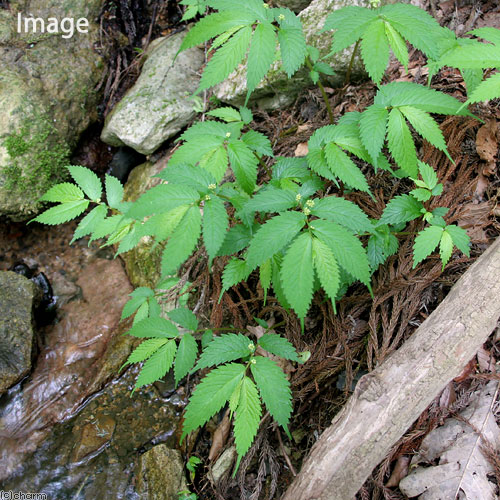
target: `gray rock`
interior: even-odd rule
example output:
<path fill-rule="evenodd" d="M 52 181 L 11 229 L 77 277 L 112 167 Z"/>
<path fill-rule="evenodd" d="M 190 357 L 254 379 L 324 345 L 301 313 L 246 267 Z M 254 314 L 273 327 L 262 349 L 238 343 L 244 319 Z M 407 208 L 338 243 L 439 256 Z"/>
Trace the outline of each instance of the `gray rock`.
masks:
<path fill-rule="evenodd" d="M 40 291 L 33 282 L 21 275 L 8 271 L 2 271 L 0 275 L 0 394 L 4 393 L 7 389 L 19 381 L 30 372 L 34 345 L 34 332 L 33 309 L 40 298 Z"/>
<path fill-rule="evenodd" d="M 235 462 L 237 457 L 236 446 L 231 446 L 224 451 L 213 466 L 209 475 L 209 479 L 215 484 L 219 482 L 221 478 L 229 472 L 232 466 Z"/>
<path fill-rule="evenodd" d="M 305 67 L 299 71 L 289 80 L 280 63 L 275 63 L 267 75 L 252 94 L 251 100 L 262 109 L 272 109 L 281 108 L 292 103 L 302 89 L 313 86 Z M 317 48 L 320 52 L 320 57 L 324 57 L 329 53 L 332 39 L 332 32 L 319 33 L 328 15 L 333 11 L 349 5 L 370 6 L 369 0 L 313 0 L 310 5 L 299 13 L 307 43 Z M 235 105 L 243 105 L 246 95 L 246 65 L 242 65 L 215 89 L 215 94 L 221 101 Z M 333 86 L 337 86 L 343 83 L 352 53 L 352 47 L 323 60 L 331 66 L 335 74 L 327 79 L 328 83 Z M 358 56 L 354 61 L 352 73 L 355 76 L 364 73 L 363 65 Z M 381 4 L 394 3 L 394 0 L 382 0 Z"/>
<path fill-rule="evenodd" d="M 5 215 L 14 220 L 25 220 L 38 212 L 41 207 L 38 199 L 50 186 L 59 181 L 67 174 L 63 166 L 68 165 L 71 148 L 75 146 L 80 135 L 97 116 L 98 96 L 94 89 L 105 73 L 103 58 L 94 50 L 94 45 L 99 39 L 99 26 L 94 22 L 99 14 L 103 0 L 80 2 L 73 0 L 36 0 L 10 1 L 10 10 L 0 9 L 0 116 L 0 215 Z M 71 38 L 62 38 L 62 33 L 18 33 L 17 20 L 18 12 L 23 16 L 29 13 L 46 21 L 50 16 L 60 20 L 66 17 L 77 19 L 86 18 L 90 22 L 89 34 L 75 32 Z"/>
<path fill-rule="evenodd" d="M 193 48 L 180 53 L 174 63 L 174 59 L 186 32 L 155 40 L 146 53 L 147 58 L 138 80 L 108 116 L 101 137 L 104 142 L 114 146 L 126 145 L 143 154 L 151 154 L 166 140 L 180 131 L 196 114 L 193 108 L 193 102 L 189 98 L 198 87 L 199 79 L 198 72 L 204 62 L 204 54 L 199 48 Z"/>
<path fill-rule="evenodd" d="M 170 449 L 165 444 L 161 444 L 154 447 L 140 457 L 137 472 L 137 479 L 136 488 L 141 497 L 150 500 L 178 500 L 178 492 L 187 488 L 183 470 L 183 462 L 179 451 Z"/>
<path fill-rule="evenodd" d="M 279 0 L 275 1 L 276 6 L 280 7 L 284 7 L 288 8 L 296 13 L 298 13 L 302 10 L 306 8 L 311 2 L 311 0 Z"/>

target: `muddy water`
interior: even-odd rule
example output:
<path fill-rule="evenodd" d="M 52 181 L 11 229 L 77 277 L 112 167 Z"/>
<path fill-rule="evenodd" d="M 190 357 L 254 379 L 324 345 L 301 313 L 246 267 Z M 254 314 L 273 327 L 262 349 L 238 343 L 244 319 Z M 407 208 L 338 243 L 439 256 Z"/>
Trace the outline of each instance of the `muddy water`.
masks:
<path fill-rule="evenodd" d="M 88 248 L 85 241 L 69 246 L 73 227 L 69 226 L 54 228 L 27 228 L 21 225 L 8 227 L 0 236 L 0 269 L 6 269 L 20 258 L 47 275 L 59 297 L 57 321 L 40 331 L 39 350 L 30 376 L 0 398 L 0 482 L 0 489 L 28 492 L 47 493 L 49 498 L 135 498 L 133 469 L 139 455 L 155 444 L 164 443 L 175 448 L 174 436 L 182 403 L 179 397 L 162 398 L 154 388 L 145 388 L 130 395 L 137 373 L 134 367 L 118 377 L 119 369 L 130 352 L 134 339 L 121 335 L 128 325 L 120 323 L 121 310 L 131 288 L 120 261 L 112 259 L 112 253 L 95 245 Z"/>

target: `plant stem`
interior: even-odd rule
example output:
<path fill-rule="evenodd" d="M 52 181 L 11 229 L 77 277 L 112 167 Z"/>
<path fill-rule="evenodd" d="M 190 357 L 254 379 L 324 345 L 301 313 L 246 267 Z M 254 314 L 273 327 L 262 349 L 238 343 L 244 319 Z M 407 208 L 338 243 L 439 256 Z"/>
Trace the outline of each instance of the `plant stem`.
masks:
<path fill-rule="evenodd" d="M 344 86 L 350 83 L 350 78 L 352 70 L 354 59 L 357 53 L 358 48 L 359 46 L 360 40 L 358 40 L 355 45 L 353 51 L 346 74 L 344 84 Z"/>
<path fill-rule="evenodd" d="M 261 167 L 264 168 L 264 169 L 269 176 L 272 177 L 272 172 L 264 162 L 260 156 L 255 152 L 254 153 L 254 154 L 258 160 Z"/>
<path fill-rule="evenodd" d="M 321 93 L 326 106 L 329 118 L 330 123 L 334 125 L 334 118 L 333 114 L 328 97 L 324 88 L 324 87 L 319 79 L 318 80 L 317 84 L 320 91 Z M 307 56 L 305 62 L 306 60 L 306 64 L 311 71 L 313 71 L 313 66 L 312 62 L 309 57 L 310 56 Z"/>

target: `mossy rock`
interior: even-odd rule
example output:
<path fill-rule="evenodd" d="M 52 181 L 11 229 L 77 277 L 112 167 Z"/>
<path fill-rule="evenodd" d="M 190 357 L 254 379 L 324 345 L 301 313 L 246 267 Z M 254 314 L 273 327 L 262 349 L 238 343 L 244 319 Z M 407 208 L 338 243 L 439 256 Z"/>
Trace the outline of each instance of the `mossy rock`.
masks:
<path fill-rule="evenodd" d="M 37 214 L 43 206 L 37 200 L 46 190 L 67 175 L 64 166 L 68 165 L 71 150 L 76 144 L 81 134 L 97 116 L 97 105 L 100 97 L 94 90 L 106 71 L 104 60 L 94 49 L 94 45 L 99 39 L 99 26 L 95 23 L 102 7 L 104 0 L 92 0 L 88 2 L 78 2 L 74 0 L 12 0 L 9 10 L 0 10 L 0 119 L 0 216 L 7 216 L 14 220 L 26 220 Z M 25 16 L 27 12 L 46 21 L 51 16 L 60 20 L 66 17 L 77 19 L 84 18 L 90 20 L 89 34 L 75 32 L 71 38 L 62 38 L 62 34 L 38 33 L 17 33 L 16 22 L 18 12 Z"/>

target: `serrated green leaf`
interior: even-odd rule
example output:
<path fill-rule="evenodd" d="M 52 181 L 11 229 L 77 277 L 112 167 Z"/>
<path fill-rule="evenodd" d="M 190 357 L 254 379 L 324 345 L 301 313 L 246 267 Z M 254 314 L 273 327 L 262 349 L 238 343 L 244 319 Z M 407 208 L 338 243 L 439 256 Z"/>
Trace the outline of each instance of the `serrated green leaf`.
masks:
<path fill-rule="evenodd" d="M 67 166 L 68 169 L 72 177 L 79 186 L 91 200 L 96 201 L 100 199 L 102 192 L 102 187 L 101 182 L 95 173 L 89 169 L 81 166 Z"/>
<path fill-rule="evenodd" d="M 282 179 L 293 178 L 303 179 L 309 177 L 310 173 L 307 167 L 307 160 L 303 158 L 296 158 L 278 157 L 276 162 L 273 166 L 273 178 L 278 180 Z"/>
<path fill-rule="evenodd" d="M 252 150 L 261 155 L 271 156 L 272 158 L 273 154 L 271 144 L 268 138 L 263 134 L 253 130 L 250 130 L 241 136 L 241 140 Z"/>
<path fill-rule="evenodd" d="M 418 189 L 413 189 L 409 194 L 419 201 L 424 202 L 430 199 L 432 195 L 430 191 L 428 189 L 424 188 L 416 188 Z"/>
<path fill-rule="evenodd" d="M 248 92 L 251 93 L 257 86 L 268 72 L 274 60 L 276 49 L 276 37 L 275 28 L 269 23 L 259 23 L 255 29 L 251 40 L 247 63 L 247 84 Z"/>
<path fill-rule="evenodd" d="M 136 313 L 134 317 L 132 326 L 141 321 L 149 316 L 149 305 L 148 301 L 146 301 L 142 304 L 141 304 Z"/>
<path fill-rule="evenodd" d="M 76 201 L 84 199 L 84 193 L 79 187 L 74 184 L 70 183 L 60 183 L 50 188 L 40 199 L 40 201 L 60 202 L 61 203 Z"/>
<path fill-rule="evenodd" d="M 364 175 L 359 168 L 354 163 L 338 146 L 333 143 L 330 143 L 325 146 L 325 154 L 328 166 L 332 173 L 344 183 L 353 188 L 366 192 L 370 192 L 369 186 Z"/>
<path fill-rule="evenodd" d="M 141 235 L 147 235 L 154 236 L 157 242 L 161 242 L 168 238 L 180 224 L 188 210 L 190 209 L 190 205 L 181 205 L 165 213 L 156 214 L 151 217 L 141 225 Z"/>
<path fill-rule="evenodd" d="M 212 175 L 213 175 L 216 181 L 219 182 L 223 179 L 228 167 L 228 155 L 226 149 L 222 144 L 216 148 L 208 152 L 201 158 L 199 163 L 200 167 L 208 171 Z"/>
<path fill-rule="evenodd" d="M 387 137 L 388 147 L 394 159 L 401 169 L 410 177 L 417 177 L 418 173 L 416 149 L 412 137 L 410 130 L 398 108 L 394 108 L 390 111 L 387 126 Z"/>
<path fill-rule="evenodd" d="M 314 70 L 320 73 L 325 74 L 331 76 L 333 76 L 335 73 L 331 66 L 326 63 L 320 62 L 316 62 L 314 65 Z"/>
<path fill-rule="evenodd" d="M 227 151 L 232 170 L 233 170 L 237 183 L 246 193 L 251 194 L 255 188 L 257 177 L 257 170 L 258 160 L 246 144 L 242 141 L 236 141 L 228 144 Z"/>
<path fill-rule="evenodd" d="M 259 229 L 252 239 L 248 250 L 247 259 L 248 266 L 251 270 L 260 265 L 266 260 L 270 258 L 288 244 L 299 232 L 305 224 L 305 217 L 302 213 L 296 212 L 285 212 L 269 220 L 263 225 Z"/>
<path fill-rule="evenodd" d="M 120 181 L 116 177 L 106 174 L 105 179 L 105 183 L 106 197 L 108 205 L 112 208 L 118 208 L 123 199 L 124 190 L 122 185 Z"/>
<path fill-rule="evenodd" d="M 259 190 L 257 194 L 246 203 L 243 210 L 246 212 L 257 212 L 261 211 L 270 212 L 281 212 L 293 207 L 296 204 L 295 193 L 276 188 L 271 185 L 269 185 L 264 188 Z"/>
<path fill-rule="evenodd" d="M 239 392 L 239 401 L 236 409 L 234 423 L 234 429 L 236 449 L 238 457 L 235 469 L 238 469 L 241 458 L 246 454 L 252 443 L 257 433 L 260 421 L 262 411 L 259 396 L 255 384 L 249 377 L 245 376 L 242 381 Z"/>
<path fill-rule="evenodd" d="M 171 369 L 177 348 L 175 340 L 170 340 L 156 351 L 144 364 L 136 381 L 135 387 L 136 389 L 154 382 L 160 379 Z"/>
<path fill-rule="evenodd" d="M 440 256 L 442 263 L 442 269 L 443 271 L 450 258 L 452 254 L 453 248 L 453 241 L 451 236 L 447 231 L 443 231 L 440 242 L 439 246 L 440 252 Z"/>
<path fill-rule="evenodd" d="M 259 276 L 260 280 L 264 293 L 264 304 L 266 303 L 267 295 L 269 289 L 271 284 L 272 272 L 272 266 L 271 259 L 268 259 L 260 266 L 259 271 Z"/>
<path fill-rule="evenodd" d="M 241 107 L 240 108 L 240 114 L 244 123 L 247 124 L 249 124 L 253 119 L 253 115 L 252 111 L 248 108 L 244 106 L 243 106 Z"/>
<path fill-rule="evenodd" d="M 385 72 L 389 59 L 389 45 L 386 33 L 384 19 L 377 19 L 368 25 L 362 36 L 361 48 L 361 52 L 365 66 L 369 75 L 376 84 L 379 84 Z"/>
<path fill-rule="evenodd" d="M 268 358 L 260 356 L 254 358 L 255 363 L 250 364 L 252 374 L 259 390 L 262 399 L 267 409 L 271 415 L 283 428 L 289 437 L 288 424 L 292 408 L 292 398 L 290 389 L 290 385 L 283 372 L 277 365 L 277 364 Z"/>
<path fill-rule="evenodd" d="M 182 42 L 179 52 L 198 45 L 227 31 L 236 26 L 250 24 L 255 20 L 245 12 L 233 10 L 215 13 L 206 16 L 193 26 L 187 34 Z"/>
<path fill-rule="evenodd" d="M 436 248 L 440 242 L 443 232 L 443 228 L 436 226 L 430 226 L 419 232 L 415 240 L 413 248 L 413 268 L 415 268 L 419 263 L 430 255 Z"/>
<path fill-rule="evenodd" d="M 386 206 L 380 219 L 380 223 L 385 224 L 398 224 L 404 222 L 408 222 L 417 218 L 422 215 L 421 211 L 423 207 L 422 203 L 411 196 L 407 195 L 401 195 L 393 198 Z"/>
<path fill-rule="evenodd" d="M 379 106 L 373 105 L 365 109 L 361 114 L 359 120 L 360 134 L 363 144 L 367 150 L 372 160 L 373 165 L 377 167 L 377 161 L 383 146 L 386 134 L 386 127 L 388 116 L 387 108 Z"/>
<path fill-rule="evenodd" d="M 312 256 L 315 270 L 322 287 L 332 302 L 335 312 L 335 302 L 340 286 L 340 277 L 338 264 L 332 252 L 328 246 L 317 238 L 313 238 L 312 245 Z"/>
<path fill-rule="evenodd" d="M 143 218 L 154 214 L 165 213 L 179 206 L 193 203 L 199 200 L 199 195 L 197 191 L 187 186 L 176 185 L 172 184 L 161 184 L 151 188 L 137 199 L 126 214 L 127 217 L 138 220 L 142 220 Z"/>
<path fill-rule="evenodd" d="M 280 273 L 282 260 L 282 256 L 279 254 L 275 254 L 271 260 L 272 264 L 272 284 L 276 297 L 281 305 L 288 310 L 290 309 L 290 305 L 287 300 L 284 293 L 281 281 L 281 277 Z"/>
<path fill-rule="evenodd" d="M 143 341 L 130 355 L 123 366 L 130 364 L 139 362 L 143 361 L 148 358 L 161 347 L 166 344 L 170 340 L 166 339 L 153 338 Z"/>
<path fill-rule="evenodd" d="M 208 112 L 206 114 L 223 120 L 228 123 L 230 122 L 241 121 L 241 117 L 239 112 L 235 109 L 231 107 L 221 107 Z"/>
<path fill-rule="evenodd" d="M 148 297 L 144 296 L 137 296 L 131 298 L 125 305 L 122 310 L 121 316 L 121 320 L 125 319 L 133 314 L 141 305 L 147 301 Z"/>
<path fill-rule="evenodd" d="M 385 32 L 389 43 L 394 55 L 398 60 L 404 67 L 407 72 L 409 59 L 408 50 L 405 42 L 401 36 L 394 28 L 389 22 L 385 22 Z"/>
<path fill-rule="evenodd" d="M 214 176 L 205 169 L 199 166 L 189 165 L 183 165 L 181 169 L 176 166 L 169 168 L 169 166 L 161 171 L 156 177 L 166 180 L 169 183 L 181 185 L 187 185 L 195 189 L 202 194 L 206 194 L 209 190 L 208 186 L 217 182 Z"/>
<path fill-rule="evenodd" d="M 438 184 L 438 178 L 436 173 L 432 167 L 427 164 L 423 162 L 419 161 L 418 163 L 419 167 L 419 171 L 422 178 L 424 182 L 426 187 L 431 190 Z"/>
<path fill-rule="evenodd" d="M 241 334 L 228 333 L 214 338 L 206 347 L 200 357 L 195 367 L 196 371 L 209 367 L 214 366 L 232 361 L 249 356 L 253 352 L 253 348 L 248 347 L 254 345 L 249 338 Z"/>
<path fill-rule="evenodd" d="M 361 233 L 366 232 L 370 233 L 374 230 L 367 215 L 355 204 L 343 198 L 335 196 L 329 196 L 318 200 L 314 200 L 315 204 L 311 210 L 311 214 L 323 219 L 330 220 L 339 224 L 357 233 Z"/>
<path fill-rule="evenodd" d="M 439 64 L 463 69 L 475 69 L 496 68 L 500 67 L 500 48 L 494 45 L 477 42 L 478 43 L 458 46 L 448 52 L 439 59 Z"/>
<path fill-rule="evenodd" d="M 125 333 L 129 335 L 140 338 L 173 338 L 178 336 L 179 332 L 173 323 L 161 317 L 153 317 L 144 319 L 136 324 L 129 330 Z"/>
<path fill-rule="evenodd" d="M 386 5 L 381 8 L 380 12 L 387 21 L 407 40 L 414 46 L 430 57 L 435 58 L 439 54 L 441 38 L 445 37 L 444 31 L 433 17 L 424 10 L 412 5 L 394 4 L 396 5 Z"/>
<path fill-rule="evenodd" d="M 293 241 L 284 257 L 281 268 L 281 281 L 286 298 L 289 303 L 296 313 L 299 318 L 303 319 L 306 315 L 312 299 L 314 275 L 312 259 L 312 239 L 310 233 L 303 233 Z"/>
<path fill-rule="evenodd" d="M 454 225 L 450 225 L 446 226 L 445 231 L 451 235 L 454 245 L 463 253 L 468 257 L 470 257 L 470 238 L 467 233 L 464 229 L 458 226 Z"/>
<path fill-rule="evenodd" d="M 64 223 L 82 214 L 87 208 L 89 204 L 89 200 L 79 200 L 59 204 L 59 205 L 52 207 L 42 213 L 29 222 L 34 222 L 34 221 L 49 225 L 55 225 Z"/>
<path fill-rule="evenodd" d="M 402 106 L 398 108 L 413 127 L 421 136 L 438 149 L 444 152 L 452 162 L 447 150 L 447 146 L 442 133 L 439 127 L 432 117 L 426 112 L 411 106 Z"/>
<path fill-rule="evenodd" d="M 181 379 L 188 374 L 193 367 L 195 363 L 198 351 L 196 340 L 190 333 L 185 333 L 182 337 L 179 344 L 174 367 L 175 384 L 177 386 Z"/>
<path fill-rule="evenodd" d="M 233 258 L 225 266 L 222 278 L 222 282 L 223 286 L 222 288 L 221 295 L 230 288 L 243 280 L 247 279 L 250 274 L 252 270 L 248 266 L 246 261 L 234 258 Z"/>
<path fill-rule="evenodd" d="M 281 56 L 283 63 L 283 67 L 289 78 L 301 67 L 307 54 L 306 42 L 301 28 L 293 26 L 283 26 L 283 24 L 278 30 L 278 39 L 280 46 Z"/>
<path fill-rule="evenodd" d="M 122 215 L 115 215 L 99 220 L 92 231 L 91 239 L 89 239 L 89 243 L 97 239 L 102 238 L 114 232 L 115 230 L 124 218 Z"/>
<path fill-rule="evenodd" d="M 242 224 L 238 224 L 229 229 L 230 230 L 226 233 L 222 244 L 217 254 L 219 256 L 232 255 L 240 251 L 247 246 L 250 242 L 252 236 L 252 232 L 251 228 Z"/>
<path fill-rule="evenodd" d="M 198 328 L 198 321 L 195 314 L 188 308 L 182 307 L 169 311 L 167 314 L 170 319 L 180 325 L 184 328 L 194 331 Z"/>
<path fill-rule="evenodd" d="M 358 238 L 346 229 L 339 225 L 333 222 L 317 219 L 311 225 L 314 235 L 329 247 L 337 261 L 348 273 L 366 285 L 370 288 L 370 268 L 366 252 Z"/>
<path fill-rule="evenodd" d="M 463 104 L 455 98 L 449 95 L 421 85 L 411 82 L 392 82 L 380 87 L 374 99 L 374 106 L 379 107 L 388 107 L 411 106 L 432 113 L 466 115 L 473 116 L 467 110 L 463 109 Z"/>
<path fill-rule="evenodd" d="M 92 233 L 99 223 L 103 221 L 107 214 L 107 207 L 104 205 L 98 205 L 85 216 L 80 222 L 75 230 L 72 240 L 70 241 L 70 245 L 75 241 L 80 238 L 87 235 Z"/>
<path fill-rule="evenodd" d="M 184 417 L 183 430 L 181 438 L 181 442 L 187 434 L 206 423 L 212 416 L 222 408 L 240 382 L 244 375 L 246 369 L 245 365 L 236 363 L 231 363 L 212 370 L 196 387 L 188 403 Z"/>
<path fill-rule="evenodd" d="M 235 33 L 232 36 L 225 44 L 216 51 L 206 66 L 201 78 L 198 91 L 203 90 L 213 86 L 221 82 L 227 78 L 231 72 L 235 69 L 245 56 L 249 45 L 253 29 L 249 26 L 245 26 Z"/>
<path fill-rule="evenodd" d="M 203 240 L 211 262 L 216 255 L 225 238 L 227 229 L 229 224 L 227 211 L 222 200 L 213 194 L 210 199 L 205 202 L 203 212 Z"/>
<path fill-rule="evenodd" d="M 286 339 L 278 334 L 272 333 L 266 333 L 258 340 L 258 344 L 265 350 L 270 353 L 285 359 L 288 359 L 294 361 L 299 361 L 299 357 L 295 349 L 291 343 Z"/>
<path fill-rule="evenodd" d="M 374 11 L 358 6 L 348 6 L 343 8 L 334 10 L 329 14 L 325 22 L 322 32 L 325 31 L 335 29 L 336 31 L 333 37 L 331 49 L 331 53 L 335 53 L 345 49 L 353 44 L 360 38 L 371 23 L 377 16 Z"/>
<path fill-rule="evenodd" d="M 174 273 L 177 269 L 191 254 L 195 248 L 201 232 L 201 218 L 199 206 L 191 206 L 188 210 L 180 223 L 174 231 L 168 240 L 162 255 L 162 261 L 161 265 L 162 271 L 162 275 L 168 275 Z"/>
<path fill-rule="evenodd" d="M 469 97 L 467 101 L 468 104 L 493 99 L 500 97 L 500 73 L 496 73 L 491 76 L 485 80 L 478 84 L 472 93 Z"/>

